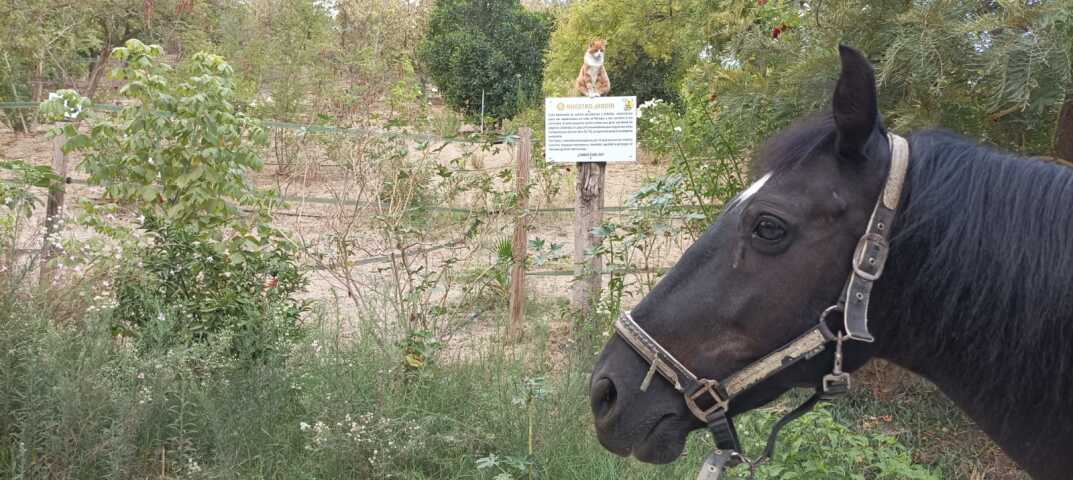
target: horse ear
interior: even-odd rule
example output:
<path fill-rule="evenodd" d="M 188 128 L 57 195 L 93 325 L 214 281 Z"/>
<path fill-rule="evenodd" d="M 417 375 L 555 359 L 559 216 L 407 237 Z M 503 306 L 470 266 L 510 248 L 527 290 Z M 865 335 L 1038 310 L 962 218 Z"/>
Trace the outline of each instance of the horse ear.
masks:
<path fill-rule="evenodd" d="M 833 113 L 838 135 L 837 144 L 839 152 L 843 157 L 852 159 L 859 158 L 878 123 L 878 114 L 877 97 L 873 67 L 861 52 L 844 45 L 840 45 L 841 72 L 833 97 Z"/>

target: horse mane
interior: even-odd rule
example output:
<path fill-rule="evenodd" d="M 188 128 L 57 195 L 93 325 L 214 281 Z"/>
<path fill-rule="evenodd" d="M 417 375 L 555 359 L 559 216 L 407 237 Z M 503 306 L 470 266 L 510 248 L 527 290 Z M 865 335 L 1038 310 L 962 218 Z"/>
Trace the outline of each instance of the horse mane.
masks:
<path fill-rule="evenodd" d="M 899 297 L 905 299 L 905 321 L 923 322 L 914 341 L 917 358 L 940 358 L 958 348 L 957 356 L 972 368 L 960 373 L 982 387 L 974 401 L 995 403 L 1013 409 L 1029 406 L 1060 405 L 1073 390 L 1073 273 L 1073 210 L 1073 169 L 1038 159 L 1018 156 L 986 146 L 947 131 L 929 130 L 909 136 L 911 155 L 906 200 L 895 226 L 891 255 L 892 273 L 904 279 Z"/>
<path fill-rule="evenodd" d="M 889 333 L 898 336 L 898 345 L 911 351 L 903 353 L 922 365 L 955 357 L 962 368 L 956 374 L 977 387 L 976 395 L 965 400 L 982 404 L 1005 422 L 1016 409 L 1064 405 L 1073 392 L 1073 168 L 1007 153 L 944 130 L 926 130 L 909 135 L 911 158 L 902 208 L 895 223 L 887 272 L 876 288 L 898 282 L 888 294 L 896 311 L 888 315 Z M 804 117 L 769 140 L 759 151 L 757 167 L 769 171 L 793 168 L 820 148 L 833 148 L 837 135 L 830 111 Z M 1059 415 L 1053 408 L 1040 414 Z"/>

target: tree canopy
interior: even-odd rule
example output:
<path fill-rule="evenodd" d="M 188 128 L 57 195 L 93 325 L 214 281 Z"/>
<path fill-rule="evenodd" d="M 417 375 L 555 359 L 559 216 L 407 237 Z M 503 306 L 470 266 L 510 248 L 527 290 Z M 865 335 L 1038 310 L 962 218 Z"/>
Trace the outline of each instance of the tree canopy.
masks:
<path fill-rule="evenodd" d="M 607 67 L 612 86 L 611 95 L 637 95 L 642 102 L 652 98 L 677 99 L 681 80 L 686 70 L 695 60 L 703 43 L 700 38 L 690 33 L 697 25 L 690 11 L 683 9 L 683 2 L 668 2 L 661 0 L 593 0 L 574 3 L 560 15 L 557 27 L 551 38 L 543 91 L 549 95 L 572 95 L 574 79 L 578 73 L 587 43 L 594 38 L 601 38 L 607 41 Z"/>
<path fill-rule="evenodd" d="M 916 2 L 901 0 L 851 0 L 840 2 L 805 2 L 786 0 L 693 0 L 657 1 L 592 0 L 572 3 L 563 12 L 551 41 L 545 87 L 547 94 L 563 94 L 576 71 L 586 39 L 605 36 L 609 41 L 607 63 L 615 95 L 651 95 L 675 103 L 685 153 L 699 161 L 718 163 L 745 156 L 763 139 L 803 113 L 829 108 L 830 92 L 838 69 L 836 45 L 843 42 L 862 50 L 876 64 L 882 108 L 888 124 L 900 132 L 940 126 L 1023 153 L 1071 157 L 1073 122 L 1073 10 L 1068 0 L 1001 1 L 997 0 Z M 648 89 L 644 84 L 651 73 L 661 69 L 662 89 Z"/>
<path fill-rule="evenodd" d="M 538 100 L 544 66 L 544 54 L 552 26 L 551 18 L 547 14 L 525 10 L 518 0 L 439 0 L 430 15 L 427 35 L 420 49 L 420 56 L 447 103 L 468 115 L 480 115 L 483 97 L 485 115 L 498 119 L 510 118 Z"/>

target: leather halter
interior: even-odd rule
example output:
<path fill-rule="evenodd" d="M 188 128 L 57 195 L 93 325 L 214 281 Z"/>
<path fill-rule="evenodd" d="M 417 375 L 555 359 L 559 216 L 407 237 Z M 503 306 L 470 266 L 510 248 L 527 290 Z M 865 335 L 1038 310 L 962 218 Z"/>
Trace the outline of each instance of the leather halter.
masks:
<path fill-rule="evenodd" d="M 867 311 L 873 285 L 881 276 L 888 256 L 891 227 L 898 208 L 910 157 L 908 143 L 903 137 L 887 133 L 891 154 L 891 166 L 882 192 L 877 200 L 864 234 L 860 239 L 853 254 L 851 272 L 839 300 L 821 314 L 816 325 L 788 343 L 722 380 L 700 378 L 653 338 L 626 311 L 614 324 L 615 332 L 651 365 L 640 386 L 641 391 L 647 390 L 655 373 L 659 373 L 683 396 L 690 412 L 707 425 L 715 438 L 717 449 L 705 463 L 705 467 L 718 465 L 715 478 L 727 462 L 744 459 L 733 425 L 727 415 L 730 401 L 745 391 L 790 366 L 823 352 L 832 341 L 836 342 L 834 371 L 824 377 L 814 397 L 779 421 L 771 434 L 763 457 L 771 457 L 779 427 L 802 414 L 820 399 L 849 390 L 849 374 L 841 371 L 843 339 L 871 342 L 875 339 L 868 330 Z M 827 315 L 843 311 L 845 336 L 833 333 L 826 324 Z"/>

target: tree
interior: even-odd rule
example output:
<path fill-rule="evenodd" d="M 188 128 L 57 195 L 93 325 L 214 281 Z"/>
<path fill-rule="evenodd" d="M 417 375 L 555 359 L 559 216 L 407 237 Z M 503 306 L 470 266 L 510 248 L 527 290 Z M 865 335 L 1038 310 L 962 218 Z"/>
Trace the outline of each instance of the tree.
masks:
<path fill-rule="evenodd" d="M 544 86 L 547 95 L 574 95 L 572 85 L 578 73 L 585 47 L 592 38 L 607 39 L 607 68 L 612 87 L 610 95 L 636 95 L 641 102 L 656 98 L 677 102 L 682 79 L 688 67 L 694 63 L 701 48 L 703 35 L 697 30 L 701 25 L 694 10 L 700 7 L 697 1 L 637 0 L 593 0 L 570 4 L 560 16 L 557 29 L 552 35 Z"/>
<path fill-rule="evenodd" d="M 85 6 L 73 5 L 66 9 L 58 8 L 50 2 L 40 2 L 21 0 L 10 0 L 0 3 L 0 89 L 0 101 L 41 100 L 46 83 L 66 84 L 86 71 L 83 53 L 98 44 L 89 21 L 85 19 Z M 0 111 L 0 120 L 18 131 L 27 129 L 33 117 L 24 111 Z"/>
<path fill-rule="evenodd" d="M 199 51 L 174 68 L 160 61 L 164 49 L 132 39 L 113 51 L 114 58 L 124 63 L 111 76 L 126 83 L 119 91 L 126 98 L 118 112 L 104 113 L 90 110 L 90 101 L 71 90 L 56 91 L 39 109 L 47 118 L 87 122 L 87 130 L 71 122 L 53 131 L 66 137 L 64 149 L 83 153 L 80 168 L 88 174 L 88 184 L 103 188 L 102 203 L 83 202 L 81 221 L 121 246 L 128 254 L 115 277 L 116 305 L 110 314 L 114 331 L 137 337 L 145 348 L 171 348 L 177 345 L 214 341 L 214 337 L 230 338 L 232 354 L 257 356 L 282 346 L 280 342 L 298 333 L 296 322 L 303 306 L 292 295 L 305 283 L 295 264 L 295 245 L 271 225 L 270 208 L 278 199 L 277 195 L 259 190 L 246 173 L 262 168 L 261 152 L 268 142 L 264 126 L 236 107 L 234 69 L 220 56 Z M 112 210 L 121 205 L 140 214 L 135 233 L 127 226 L 111 224 L 95 212 Z"/>
<path fill-rule="evenodd" d="M 428 34 L 420 49 L 419 56 L 449 105 L 471 116 L 481 114 L 483 93 L 485 115 L 495 119 L 507 119 L 534 103 L 540 96 L 545 53 L 552 26 L 550 17 L 543 13 L 526 11 L 517 0 L 439 0 L 430 15 Z"/>

